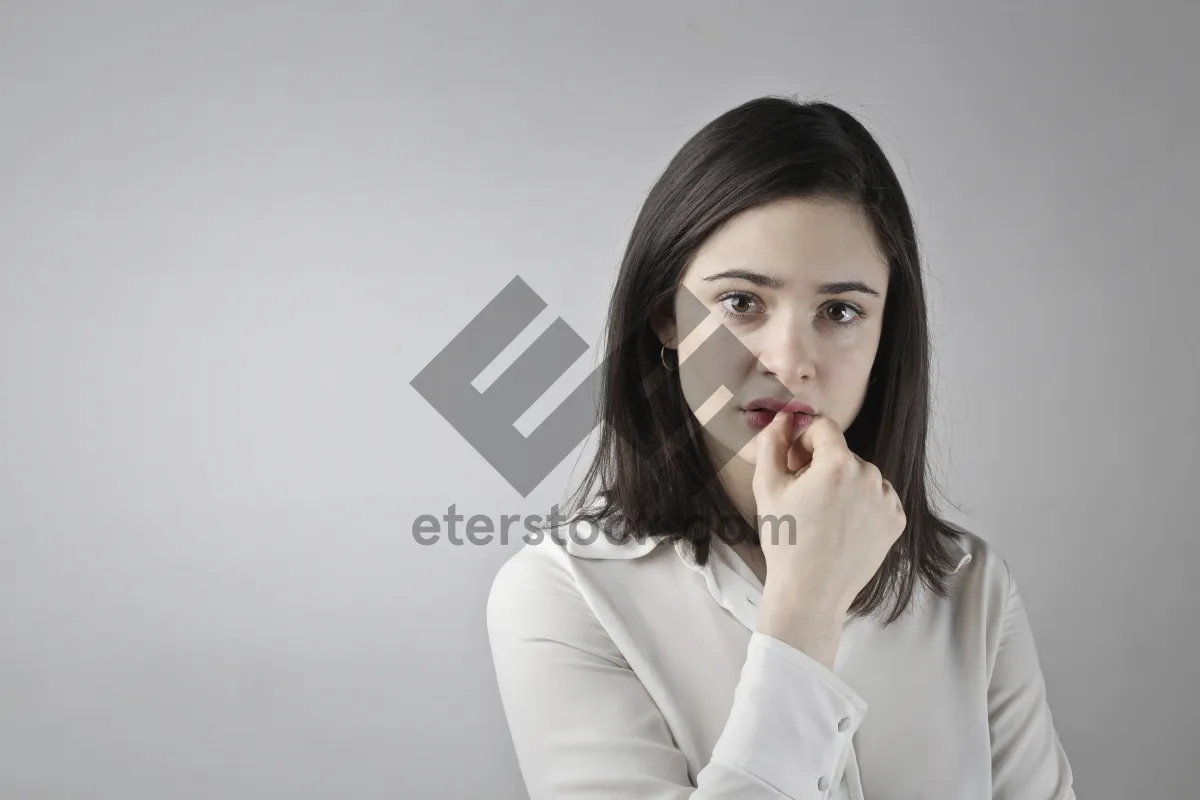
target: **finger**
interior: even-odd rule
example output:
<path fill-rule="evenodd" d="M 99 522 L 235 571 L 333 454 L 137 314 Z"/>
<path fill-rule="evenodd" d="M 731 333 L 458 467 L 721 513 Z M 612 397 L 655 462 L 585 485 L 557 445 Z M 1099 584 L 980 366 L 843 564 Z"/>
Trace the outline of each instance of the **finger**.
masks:
<path fill-rule="evenodd" d="M 788 469 L 794 472 L 798 470 L 806 469 L 811 463 L 812 457 L 810 452 L 806 450 L 800 441 L 800 437 L 798 436 L 790 444 L 787 451 L 787 463 Z"/>
<path fill-rule="evenodd" d="M 883 486 L 884 494 L 890 498 L 895 505 L 902 507 L 903 503 L 892 483 L 885 478 L 883 481 Z"/>
<path fill-rule="evenodd" d="M 784 484 L 788 476 L 787 453 L 792 425 L 792 414 L 788 412 L 780 412 L 775 414 L 771 421 L 758 435 L 758 447 L 752 484 L 755 494 L 761 491 L 774 492 Z"/>
<path fill-rule="evenodd" d="M 817 416 L 802 433 L 797 442 L 811 455 L 810 460 L 813 465 L 821 464 L 832 456 L 844 455 L 849 449 L 844 437 L 834 421 L 824 416 Z"/>

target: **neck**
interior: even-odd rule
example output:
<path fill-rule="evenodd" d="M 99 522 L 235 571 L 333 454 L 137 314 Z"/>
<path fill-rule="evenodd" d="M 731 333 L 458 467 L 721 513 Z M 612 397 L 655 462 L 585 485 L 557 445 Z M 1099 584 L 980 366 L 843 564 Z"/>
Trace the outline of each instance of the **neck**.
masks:
<path fill-rule="evenodd" d="M 753 527 L 756 523 L 757 503 L 753 493 L 752 484 L 754 466 L 739 457 L 734 457 L 728 461 L 718 474 L 724 489 L 741 514 Z M 731 548 L 751 570 L 762 584 L 766 582 L 766 563 L 761 547 L 753 541 L 738 541 L 731 544 Z"/>
<path fill-rule="evenodd" d="M 725 491 L 744 518 L 753 523 L 757 512 L 757 503 L 753 493 L 753 481 L 754 467 L 743 459 L 736 457 L 729 460 L 719 473 L 721 483 Z"/>

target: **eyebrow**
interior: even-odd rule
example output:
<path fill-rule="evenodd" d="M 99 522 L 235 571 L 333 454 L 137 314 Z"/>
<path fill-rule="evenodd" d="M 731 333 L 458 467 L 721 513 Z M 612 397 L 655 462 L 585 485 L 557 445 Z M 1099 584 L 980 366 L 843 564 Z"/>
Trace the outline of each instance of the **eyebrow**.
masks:
<path fill-rule="evenodd" d="M 773 289 L 780 289 L 786 284 L 782 279 L 745 269 L 739 269 L 735 268 L 722 271 L 703 278 L 709 282 L 724 279 L 744 280 L 757 286 Z M 817 287 L 818 294 L 830 295 L 857 292 L 876 297 L 880 297 L 880 293 L 860 280 L 847 280 L 823 284 Z"/>

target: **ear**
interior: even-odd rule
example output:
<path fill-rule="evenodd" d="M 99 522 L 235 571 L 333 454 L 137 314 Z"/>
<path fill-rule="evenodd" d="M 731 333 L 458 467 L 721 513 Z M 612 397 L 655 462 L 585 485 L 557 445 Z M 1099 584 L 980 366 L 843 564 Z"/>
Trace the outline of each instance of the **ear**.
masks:
<path fill-rule="evenodd" d="M 661 344 L 671 348 L 677 347 L 678 343 L 676 339 L 677 329 L 675 318 L 669 304 L 664 304 L 650 316 L 650 324 Z"/>

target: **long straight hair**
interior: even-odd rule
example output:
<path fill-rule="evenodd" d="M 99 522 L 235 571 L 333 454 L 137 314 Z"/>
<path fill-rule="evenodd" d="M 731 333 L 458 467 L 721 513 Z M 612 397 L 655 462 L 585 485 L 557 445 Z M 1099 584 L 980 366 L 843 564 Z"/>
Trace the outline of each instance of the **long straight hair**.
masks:
<path fill-rule="evenodd" d="M 685 401 L 677 373 L 665 368 L 650 320 L 670 309 L 692 256 L 707 237 L 731 217 L 755 206 L 784 198 L 839 200 L 864 211 L 887 259 L 890 275 L 880 342 L 863 406 L 844 436 L 851 450 L 880 469 L 903 503 L 908 524 L 874 576 L 853 601 L 849 613 L 866 617 L 893 600 L 884 624 L 893 623 L 909 606 L 919 581 L 944 597 L 956 562 L 949 546 L 961 535 L 932 508 L 927 489 L 935 483 L 927 465 L 926 444 L 930 414 L 930 346 L 919 250 L 910 211 L 897 177 L 874 138 L 853 115 L 832 104 L 765 95 L 731 109 L 704 126 L 683 145 L 650 190 L 631 232 L 607 313 L 599 394 L 599 436 L 595 455 L 569 505 L 569 521 L 594 523 L 613 541 L 664 535 L 672 542 L 686 540 L 700 565 L 707 563 L 713 534 L 758 542 L 757 528 L 742 516 L 722 486 L 701 429 Z"/>

